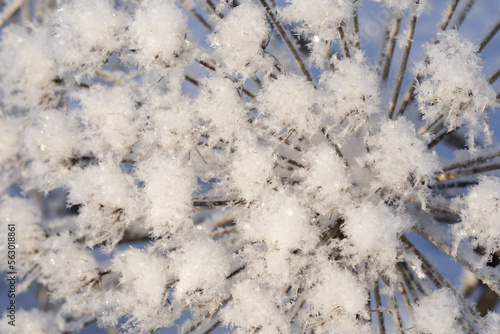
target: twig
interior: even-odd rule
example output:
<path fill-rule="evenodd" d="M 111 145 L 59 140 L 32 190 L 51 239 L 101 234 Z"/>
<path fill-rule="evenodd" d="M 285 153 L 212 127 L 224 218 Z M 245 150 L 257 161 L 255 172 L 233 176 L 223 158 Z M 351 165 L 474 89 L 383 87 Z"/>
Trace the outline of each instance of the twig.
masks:
<path fill-rule="evenodd" d="M 285 43 L 291 52 L 295 60 L 308 81 L 312 81 L 312 78 L 309 72 L 305 66 L 300 56 L 295 48 L 292 44 L 286 33 L 278 21 L 268 5 L 265 0 L 259 0 L 262 5 L 265 9 L 268 15 Z"/>
<path fill-rule="evenodd" d="M 373 282 L 373 290 L 376 308 L 377 309 L 381 309 L 381 299 L 380 294 L 378 281 L 377 280 Z M 377 312 L 377 316 L 380 334 L 385 334 L 386 332 L 385 328 L 384 319 L 382 312 Z"/>
<path fill-rule="evenodd" d="M 403 284 L 402 279 L 402 275 L 399 271 L 399 275 L 397 275 L 397 280 L 396 284 L 405 304 L 409 314 L 413 322 L 414 322 L 414 316 L 412 310 L 412 304 L 409 297 L 404 285 Z"/>
<path fill-rule="evenodd" d="M 2 17 L 0 17 L 0 28 L 23 4 L 26 0 L 20 0 L 10 6 L 4 13 Z"/>
<path fill-rule="evenodd" d="M 496 158 L 496 157 L 500 157 L 500 150 L 493 153 L 477 157 L 473 159 L 470 159 L 466 161 L 456 163 L 446 166 L 441 171 L 446 172 L 450 171 L 454 169 L 467 167 L 474 164 L 479 163 Z"/>
<path fill-rule="evenodd" d="M 402 321 L 401 316 L 397 302 L 397 301 L 394 294 L 388 296 L 386 296 L 389 304 L 389 306 L 390 310 L 391 308 L 391 313 L 393 317 L 393 320 L 396 326 L 398 334 L 402 334 Z M 382 276 L 382 280 L 386 286 L 390 286 L 388 280 Z"/>
<path fill-rule="evenodd" d="M 356 49 L 360 50 L 360 39 L 359 24 L 358 11 L 359 10 L 355 9 L 353 15 L 353 24 L 354 32 L 356 36 L 356 40 L 355 45 Z M 354 0 L 353 3 L 353 4 L 357 2 L 359 0 Z"/>
<path fill-rule="evenodd" d="M 213 31 L 213 27 L 211 25 L 201 14 L 197 12 L 195 8 L 189 8 L 189 11 L 192 15 L 207 31 L 211 33 Z"/>
<path fill-rule="evenodd" d="M 451 19 L 456 10 L 458 4 L 460 0 L 453 0 L 453 2 L 449 5 L 448 9 L 443 18 L 441 26 L 441 30 L 446 30 Z"/>
<path fill-rule="evenodd" d="M 460 178 L 467 176 L 479 174 L 488 172 L 498 170 L 500 169 L 500 163 L 494 163 L 496 164 L 492 164 L 484 166 L 468 169 L 462 171 L 443 173 L 435 177 L 436 181 L 441 182 L 453 179 Z"/>
<path fill-rule="evenodd" d="M 462 11 L 459 16 L 455 25 L 457 29 L 461 26 L 463 22 L 468 15 L 470 13 L 471 9 L 476 2 L 476 0 L 469 0 L 469 2 L 467 3 Z"/>
<path fill-rule="evenodd" d="M 197 87 L 199 87 L 199 82 L 195 79 L 187 75 L 185 75 L 185 80 L 190 83 Z"/>
<path fill-rule="evenodd" d="M 348 45 L 345 39 L 345 35 L 342 26 L 339 26 L 337 29 L 341 42 L 345 58 L 350 58 L 350 53 Z"/>
<path fill-rule="evenodd" d="M 478 51 L 478 53 L 481 53 L 483 49 L 484 49 L 497 33 L 500 29 L 500 18 L 496 24 L 484 38 L 480 44 Z"/>
<path fill-rule="evenodd" d="M 500 69 L 492 75 L 488 80 L 488 83 L 491 85 L 495 83 L 500 77 Z"/>
<path fill-rule="evenodd" d="M 387 80 L 389 74 L 392 61 L 394 52 L 395 46 L 396 37 L 399 31 L 401 22 L 401 18 L 399 16 L 394 22 L 394 23 L 389 36 L 389 41 L 387 45 L 386 55 L 384 67 L 382 76 L 382 80 L 385 81 Z"/>
<path fill-rule="evenodd" d="M 400 93 L 401 87 L 406 70 L 413 41 L 414 34 L 417 20 L 416 14 L 413 14 L 409 24 L 409 28 L 407 36 L 406 45 L 402 60 L 398 77 L 396 83 L 393 96 L 389 108 L 389 112 L 388 117 L 392 120 L 398 98 Z M 419 0 L 416 0 L 415 4 L 419 4 Z"/>

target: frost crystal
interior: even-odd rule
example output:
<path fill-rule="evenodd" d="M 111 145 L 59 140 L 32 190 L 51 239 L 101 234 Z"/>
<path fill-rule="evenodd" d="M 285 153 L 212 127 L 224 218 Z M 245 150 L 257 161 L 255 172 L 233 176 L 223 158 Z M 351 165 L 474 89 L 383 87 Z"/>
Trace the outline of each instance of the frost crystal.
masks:
<path fill-rule="evenodd" d="M 463 38 L 458 31 L 454 30 L 449 31 L 438 34 L 438 42 L 434 44 L 424 44 L 424 51 L 428 57 L 428 61 L 419 63 L 415 68 L 415 73 L 419 73 L 422 78 L 416 89 L 419 108 L 428 124 L 441 121 L 447 126 L 450 131 L 466 124 L 469 125 L 468 140 L 469 147 L 474 148 L 474 138 L 479 128 L 487 132 L 487 125 L 485 109 L 496 105 L 496 96 L 495 92 L 484 76 L 477 53 L 477 46 Z M 460 70 L 460 75 L 456 75 L 456 70 Z"/>
<path fill-rule="evenodd" d="M 263 46 L 269 37 L 269 34 L 263 10 L 251 1 L 246 1 L 238 6 L 218 23 L 213 34 L 209 38 L 211 44 L 215 49 L 215 54 L 222 57 L 229 72 L 239 74 L 246 78 L 254 74 L 258 69 L 268 67 L 263 57 Z M 229 58 L 224 55 L 231 55 Z"/>
<path fill-rule="evenodd" d="M 483 260 L 475 265 L 479 267 L 484 264 L 490 259 L 490 255 L 500 250 L 500 227 L 498 223 L 498 217 L 500 217 L 500 179 L 497 177 L 482 177 L 478 185 L 471 188 L 468 194 L 462 199 L 457 199 L 455 203 L 461 207 L 460 214 L 461 218 L 461 222 L 453 226 L 452 230 L 456 238 L 455 250 L 456 250 L 463 239 L 468 239 L 471 247 L 483 247 Z"/>
<path fill-rule="evenodd" d="M 417 306 L 414 307 L 416 329 L 421 333 L 432 333 L 439 334 L 454 333 L 461 334 L 466 332 L 456 319 L 460 317 L 460 311 L 458 307 L 460 303 L 458 299 L 450 290 L 444 288 L 434 292 L 428 296 L 419 301 Z"/>
<path fill-rule="evenodd" d="M 140 6 L 135 13 L 132 23 L 128 26 L 128 32 L 127 36 L 133 49 L 130 59 L 141 66 L 146 67 L 156 64 L 160 66 L 169 66 L 174 59 L 180 56 L 186 45 L 185 39 L 187 32 L 187 17 L 179 7 L 172 1 L 146 0 L 148 1 L 142 1 Z"/>
<path fill-rule="evenodd" d="M 52 32 L 54 38 L 52 46 L 54 57 L 60 65 L 61 70 L 72 70 L 81 66 L 86 67 L 95 66 L 96 63 L 103 62 L 115 51 L 121 47 L 123 38 L 122 34 L 126 28 L 128 19 L 126 14 L 113 8 L 113 3 L 109 0 L 66 0 L 56 13 L 54 19 L 54 24 Z"/>

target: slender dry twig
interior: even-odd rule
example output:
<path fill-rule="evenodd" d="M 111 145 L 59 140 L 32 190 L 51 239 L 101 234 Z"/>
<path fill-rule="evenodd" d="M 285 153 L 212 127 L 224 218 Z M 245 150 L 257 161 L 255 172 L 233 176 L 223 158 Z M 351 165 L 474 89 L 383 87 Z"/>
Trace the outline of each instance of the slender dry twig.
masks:
<path fill-rule="evenodd" d="M 446 11 L 444 16 L 440 27 L 442 31 L 446 30 L 452 17 L 456 10 L 458 4 L 460 0 L 453 0 L 453 2 L 448 6 L 448 10 Z"/>
<path fill-rule="evenodd" d="M 360 39 L 359 24 L 358 11 L 359 10 L 355 9 L 353 15 L 353 27 L 356 38 L 355 44 L 355 48 L 359 50 L 360 48 Z M 354 0 L 353 3 L 355 3 L 359 0 Z"/>
<path fill-rule="evenodd" d="M 304 62 L 301 58 L 297 51 L 288 37 L 285 31 L 281 25 L 277 20 L 274 14 L 265 0 L 259 0 L 262 5 L 265 9 L 274 26 L 275 26 L 283 40 L 292 54 L 294 58 L 301 70 L 304 75 L 308 81 L 312 81 L 312 77 L 309 72 L 305 66 Z"/>
<path fill-rule="evenodd" d="M 0 17 L 0 27 L 3 26 L 3 25 L 23 4 L 26 0 L 19 0 L 16 2 L 11 4 L 9 8 L 7 8 L 3 14 L 4 15 Z"/>
<path fill-rule="evenodd" d="M 473 175 L 477 175 L 488 172 L 498 170 L 500 169 L 500 163 L 496 163 L 463 170 L 455 171 L 451 171 L 447 173 L 443 173 L 438 175 L 435 179 L 440 182 Z"/>
<path fill-rule="evenodd" d="M 388 117 L 393 118 L 394 111 L 398 100 L 403 80 L 405 75 L 410 53 L 412 44 L 413 42 L 413 38 L 417 21 L 417 15 L 413 14 L 410 20 L 409 25 L 408 33 L 406 39 L 406 44 L 402 59 L 398 76 L 394 90 L 393 96 L 390 103 L 389 108 L 389 112 Z M 419 4 L 419 0 L 416 0 L 415 4 Z"/>
<path fill-rule="evenodd" d="M 474 164 L 484 162 L 495 158 L 500 157 L 500 151 L 497 151 L 490 154 L 485 155 L 481 156 L 461 162 L 454 163 L 444 167 L 442 170 L 443 172 L 447 172 L 452 170 L 455 169 L 468 167 Z"/>
<path fill-rule="evenodd" d="M 500 18 L 497 23 L 492 28 L 483 39 L 480 44 L 478 51 L 478 53 L 482 52 L 483 50 L 495 36 L 498 32 L 500 29 Z"/>
<path fill-rule="evenodd" d="M 488 80 L 488 83 L 491 85 L 495 83 L 500 77 L 500 69 L 498 71 L 497 69 L 497 73 L 496 71 Z"/>
<path fill-rule="evenodd" d="M 376 309 L 381 309 L 381 305 L 382 305 L 380 293 L 379 289 L 379 285 L 378 281 L 374 281 L 373 284 L 373 292 L 375 301 Z M 386 333 L 384 319 L 382 312 L 377 312 L 378 325 L 380 334 L 384 334 Z"/>
<path fill-rule="evenodd" d="M 341 25 L 337 29 L 341 41 L 342 47 L 344 54 L 345 58 L 350 58 L 350 53 L 348 45 L 346 41 L 344 31 Z"/>
<path fill-rule="evenodd" d="M 382 81 L 386 81 L 389 75 L 390 69 L 392 62 L 395 47 L 396 41 L 396 37 L 399 31 L 401 22 L 401 18 L 399 17 L 395 19 L 393 26 L 390 32 L 389 39 L 387 46 L 386 54 L 383 71 L 382 76 Z"/>
<path fill-rule="evenodd" d="M 476 2 L 478 0 L 469 0 L 468 2 L 460 13 L 454 26 L 455 26 L 457 30 L 462 24 L 470 12 L 473 6 Z"/>

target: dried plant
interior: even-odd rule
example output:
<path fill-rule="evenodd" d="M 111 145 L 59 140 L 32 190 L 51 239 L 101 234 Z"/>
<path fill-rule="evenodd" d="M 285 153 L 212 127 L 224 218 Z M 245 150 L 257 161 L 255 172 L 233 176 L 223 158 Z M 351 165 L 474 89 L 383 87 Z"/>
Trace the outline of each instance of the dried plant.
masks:
<path fill-rule="evenodd" d="M 491 74 L 483 69 L 482 53 L 500 30 L 500 21 L 479 35 L 477 45 L 463 36 L 461 28 L 481 1 L 377 0 L 219 0 L 18 0 L 6 1 L 0 19 L 0 218 L 0 270 L 16 273 L 16 295 L 30 289 L 39 293 L 38 307 L 28 312 L 18 308 L 15 326 L 5 309 L 0 325 L 1 333 L 70 333 L 94 323 L 114 332 L 150 333 L 176 325 L 181 333 L 223 331 L 238 333 L 500 333 L 500 316 L 494 312 L 500 291 L 500 178 L 500 146 L 493 144 L 487 118 L 500 99 L 494 88 L 500 72 Z M 445 269 L 436 264 L 425 249 L 431 244 L 464 268 L 463 288 L 452 283 Z M 419 21 L 438 17 L 436 30 L 422 46 Z M 376 37 L 366 35 L 371 24 L 383 30 L 377 56 L 373 56 Z M 10 260 L 8 236 L 17 244 L 14 264 Z M 450 161 L 442 156 L 451 149 L 456 156 Z M 422 51 L 422 60 L 413 61 L 411 55 Z"/>

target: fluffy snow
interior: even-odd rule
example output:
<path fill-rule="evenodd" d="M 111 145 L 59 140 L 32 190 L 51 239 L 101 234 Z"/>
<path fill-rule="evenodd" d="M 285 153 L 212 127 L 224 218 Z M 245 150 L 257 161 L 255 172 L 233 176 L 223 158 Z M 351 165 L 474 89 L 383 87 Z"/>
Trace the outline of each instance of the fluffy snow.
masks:
<path fill-rule="evenodd" d="M 121 11 L 115 10 L 112 0 L 65 0 L 54 16 L 54 23 L 51 33 L 55 37 L 51 42 L 52 54 L 59 64 L 60 72 L 85 67 L 92 67 L 105 61 L 110 55 L 121 47 L 123 42 L 123 33 L 126 29 L 129 21 L 128 15 Z"/>
<path fill-rule="evenodd" d="M 186 302 L 188 305 L 202 302 L 205 303 L 214 302 L 214 311 L 228 295 L 226 278 L 230 273 L 230 258 L 222 246 L 217 243 L 206 236 L 198 235 L 183 244 L 182 249 L 172 255 L 173 263 L 173 270 L 178 273 L 178 282 L 175 289 L 174 298 Z"/>
<path fill-rule="evenodd" d="M 468 144 L 470 148 L 474 148 L 474 138 L 479 130 L 488 131 L 485 109 L 488 105 L 493 108 L 496 104 L 496 94 L 483 73 L 480 59 L 477 53 L 478 46 L 462 37 L 458 31 L 453 29 L 437 34 L 437 44 L 426 43 L 423 48 L 425 53 L 429 58 L 427 62 L 419 62 L 414 69 L 415 74 L 419 73 L 422 77 L 422 81 L 417 84 L 416 93 L 419 109 L 427 123 L 431 123 L 445 116 L 443 120 L 449 131 L 464 125 L 468 125 Z M 456 75 L 458 70 L 461 75 Z"/>
<path fill-rule="evenodd" d="M 442 288 L 419 300 L 418 304 L 413 308 L 414 316 L 415 326 L 419 333 L 424 333 L 443 334 L 454 333 L 461 334 L 466 332 L 457 320 L 460 316 L 460 311 L 458 306 L 460 302 L 450 289 Z"/>
<path fill-rule="evenodd" d="M 246 1 L 230 11 L 228 15 L 218 22 L 213 33 L 209 38 L 212 47 L 215 48 L 215 55 L 222 57 L 229 73 L 236 73 L 246 78 L 252 76 L 259 68 L 270 68 L 272 64 L 264 60 L 262 47 L 269 36 L 265 15 L 262 7 L 250 1 Z"/>
<path fill-rule="evenodd" d="M 174 234 L 180 230 L 188 229 L 192 222 L 189 218 L 192 212 L 192 196 L 197 187 L 195 178 L 188 165 L 187 167 L 184 161 L 172 157 L 161 155 L 154 155 L 138 164 L 136 172 L 139 179 L 144 182 L 143 194 L 145 199 L 145 206 L 144 213 L 147 214 L 146 222 L 146 226 L 152 229 L 152 236 L 157 237 L 164 236 L 170 234 Z"/>
<path fill-rule="evenodd" d="M 262 121 L 269 125 L 272 130 L 279 132 L 283 129 L 295 129 L 299 134 L 312 135 L 321 129 L 319 119 L 313 111 L 317 95 L 313 85 L 305 79 L 301 77 L 293 75 L 280 75 L 277 79 L 268 81 L 257 98 L 259 106 L 259 111 L 268 117 Z"/>
<path fill-rule="evenodd" d="M 359 161 L 372 166 L 377 175 L 379 183 L 374 184 L 375 190 L 377 186 L 385 186 L 395 191 L 402 192 L 411 184 L 416 187 L 408 187 L 413 190 L 418 189 L 420 183 L 430 181 L 429 176 L 438 171 L 439 167 L 438 157 L 435 153 L 428 150 L 424 141 L 416 132 L 412 123 L 404 118 L 400 118 L 396 120 L 385 120 L 381 122 L 380 129 L 378 133 L 367 138 L 367 143 L 370 149 L 370 153 Z"/>
<path fill-rule="evenodd" d="M 160 67 L 169 66 L 172 61 L 179 57 L 187 45 L 185 40 L 187 32 L 187 16 L 178 6 L 174 1 L 169 0 L 165 1 L 159 0 L 145 0 L 140 3 L 139 7 L 136 11 L 132 23 L 128 26 L 127 37 L 133 50 L 130 59 L 134 62 L 143 67 L 148 67 L 156 63 Z"/>
<path fill-rule="evenodd" d="M 12 107 L 25 108 L 31 108 L 40 104 L 47 105 L 52 105 L 56 99 L 55 94 L 57 90 L 56 85 L 54 81 L 58 76 L 56 63 L 50 52 L 50 48 L 46 45 L 46 41 L 50 33 L 47 27 L 38 27 L 32 30 L 16 25 L 12 25 L 3 28 L 0 44 L 0 82 L 3 91 L 2 98 L 3 103 Z"/>
<path fill-rule="evenodd" d="M 311 225 L 311 219 L 306 210 L 296 197 L 283 193 L 271 193 L 262 198 L 261 204 L 257 207 L 255 207 L 240 219 L 238 220 L 238 224 L 243 230 L 244 236 L 250 240 L 255 241 L 261 241 L 265 242 L 268 248 L 275 248 L 290 251 L 301 249 L 306 251 L 314 247 L 318 240 L 317 229 Z"/>
<path fill-rule="evenodd" d="M 8 161 L 13 160 L 20 151 L 22 147 L 22 139 L 21 137 L 24 119 L 20 118 L 10 117 L 0 117 L 0 133 L 2 133 L 2 139 L 0 142 L 0 164 L 3 165 L 7 163 Z"/>
<path fill-rule="evenodd" d="M 300 22 L 302 25 L 299 30 L 303 33 L 307 35 L 313 34 L 324 40 L 332 40 L 338 36 L 337 29 L 344 22 L 348 22 L 354 10 L 358 6 L 354 2 L 343 0 L 318 0 L 313 2 L 306 0 L 287 0 L 288 5 L 279 11 L 283 19 L 288 22 Z"/>
<path fill-rule="evenodd" d="M 139 124 L 136 120 L 137 115 L 134 98 L 132 92 L 128 88 L 119 86 L 107 87 L 100 85 L 96 85 L 86 90 L 81 90 L 74 93 L 72 97 L 78 100 L 81 108 L 76 111 L 76 115 L 84 125 L 86 131 L 87 137 L 84 143 L 87 145 L 86 149 L 93 152 L 97 157 L 102 158 L 107 155 L 111 154 L 121 157 L 131 153 L 132 147 L 136 142 L 139 128 Z"/>
<path fill-rule="evenodd" d="M 401 252 L 399 239 L 400 235 L 411 227 L 413 223 L 410 217 L 403 214 L 399 214 L 387 206 L 382 203 L 375 204 L 368 202 L 357 205 L 353 205 L 345 209 L 343 215 L 345 222 L 342 229 L 346 236 L 344 250 L 354 263 L 360 263 L 366 261 L 370 263 L 372 268 L 376 268 L 376 272 L 384 272 L 389 276 L 393 275 L 393 270 L 394 266 L 399 259 Z"/>
<path fill-rule="evenodd" d="M 462 199 L 456 199 L 455 204 L 461 208 L 460 212 L 461 222 L 452 227 L 453 234 L 456 240 L 455 245 L 455 252 L 462 240 L 467 239 L 471 248 L 480 247 L 484 248 L 483 260 L 474 264 L 477 268 L 483 266 L 490 258 L 491 254 L 500 250 L 500 226 L 498 222 L 498 217 L 500 217 L 500 178 L 496 177 L 481 177 L 478 185 L 471 188 L 468 194 Z"/>

